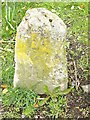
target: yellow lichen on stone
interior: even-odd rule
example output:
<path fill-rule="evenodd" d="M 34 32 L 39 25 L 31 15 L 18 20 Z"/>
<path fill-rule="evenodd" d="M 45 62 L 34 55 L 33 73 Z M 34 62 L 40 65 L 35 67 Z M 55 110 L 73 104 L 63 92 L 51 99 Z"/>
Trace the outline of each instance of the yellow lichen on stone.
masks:
<path fill-rule="evenodd" d="M 31 48 L 36 48 L 36 46 L 35 41 L 32 41 Z"/>
<path fill-rule="evenodd" d="M 16 52 L 18 57 L 21 61 L 24 60 L 28 61 L 32 64 L 34 65 L 32 66 L 40 66 L 36 68 L 39 69 L 39 68 L 46 72 L 47 74 L 47 72 L 49 73 L 54 66 L 58 64 L 60 60 L 58 56 L 58 58 L 54 58 L 53 62 L 52 60 L 51 62 L 51 58 L 53 52 L 55 55 L 55 52 L 58 54 L 62 53 L 63 49 L 63 47 L 61 46 L 62 47 L 58 47 L 59 44 L 55 45 L 57 46 L 55 49 L 54 45 L 54 41 L 52 45 L 52 43 L 50 43 L 50 38 L 46 38 L 40 37 L 39 39 L 39 37 L 36 33 L 32 33 L 31 36 L 32 36 L 31 39 L 27 39 L 26 41 L 19 39 L 17 39 Z M 60 40 L 60 45 L 62 45 L 62 44 Z M 30 50 L 30 54 L 29 52 Z"/>
<path fill-rule="evenodd" d="M 27 48 L 26 47 L 26 43 L 23 41 L 19 39 L 17 43 L 16 50 L 17 55 L 19 59 L 22 58 L 20 59 L 25 59 L 27 57 L 26 52 Z"/>
<path fill-rule="evenodd" d="M 43 37 L 42 44 L 43 45 L 39 46 L 39 51 L 44 52 L 42 53 L 46 53 L 50 55 L 51 54 L 53 49 L 52 50 L 52 46 L 49 40 L 45 38 L 44 39 Z"/>
<path fill-rule="evenodd" d="M 49 37 L 48 39 L 41 37 L 40 39 L 37 34 L 33 33 L 30 35 L 32 36 L 31 38 L 26 40 L 26 41 L 19 39 L 16 38 L 17 42 L 16 49 L 16 53 L 18 58 L 20 62 L 23 62 L 24 59 L 25 62 L 29 61 L 33 66 L 34 67 L 37 69 L 38 75 L 38 76 L 44 78 L 42 77 L 47 77 L 51 71 L 52 69 L 52 64 L 50 67 L 51 61 L 50 59 L 53 51 L 53 46 L 50 42 Z"/>
<path fill-rule="evenodd" d="M 30 57 L 33 63 L 33 66 L 36 67 L 39 74 L 37 75 L 42 76 L 43 79 L 44 76 L 48 76 L 48 75 L 51 70 L 50 66 L 47 65 L 47 61 L 50 65 L 50 58 L 52 54 L 53 50 L 53 47 L 51 43 L 50 44 L 50 40 L 42 37 L 40 39 L 37 35 L 36 33 L 36 35 L 32 33 L 34 35 L 30 35 L 32 36 L 31 43 L 31 48 Z"/>

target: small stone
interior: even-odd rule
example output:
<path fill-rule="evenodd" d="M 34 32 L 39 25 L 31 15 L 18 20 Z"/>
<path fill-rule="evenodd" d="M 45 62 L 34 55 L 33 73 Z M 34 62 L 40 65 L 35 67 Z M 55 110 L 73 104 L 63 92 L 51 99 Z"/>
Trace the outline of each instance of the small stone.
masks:
<path fill-rule="evenodd" d="M 84 92 L 89 93 L 90 91 L 89 87 L 90 89 L 90 84 L 86 85 L 82 85 L 82 89 L 83 87 Z"/>
<path fill-rule="evenodd" d="M 25 115 L 22 114 L 21 117 L 24 118 L 25 118 Z"/>

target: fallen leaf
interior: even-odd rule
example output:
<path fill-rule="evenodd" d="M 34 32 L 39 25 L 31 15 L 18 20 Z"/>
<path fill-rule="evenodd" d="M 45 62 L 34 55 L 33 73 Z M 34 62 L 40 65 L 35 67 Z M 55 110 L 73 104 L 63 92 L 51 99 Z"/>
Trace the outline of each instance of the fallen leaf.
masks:
<path fill-rule="evenodd" d="M 6 27 L 6 31 L 10 30 L 9 29 L 7 25 Z"/>
<path fill-rule="evenodd" d="M 8 89 L 6 88 L 1 92 L 4 94 L 6 94 L 8 91 Z"/>
<path fill-rule="evenodd" d="M 35 105 L 34 103 L 34 107 L 37 108 L 38 106 L 37 102 Z"/>
<path fill-rule="evenodd" d="M 82 8 L 86 7 L 82 4 L 80 6 L 80 8 L 84 9 Z"/>
<path fill-rule="evenodd" d="M 7 88 L 7 86 L 8 85 L 4 84 L 2 85 L 1 86 L 2 90 L 3 89 Z"/>
<path fill-rule="evenodd" d="M 71 9 L 72 11 L 74 8 L 74 6 L 72 6 Z"/>
<path fill-rule="evenodd" d="M 3 40 L 0 40 L 0 44 L 4 43 L 3 42 Z"/>

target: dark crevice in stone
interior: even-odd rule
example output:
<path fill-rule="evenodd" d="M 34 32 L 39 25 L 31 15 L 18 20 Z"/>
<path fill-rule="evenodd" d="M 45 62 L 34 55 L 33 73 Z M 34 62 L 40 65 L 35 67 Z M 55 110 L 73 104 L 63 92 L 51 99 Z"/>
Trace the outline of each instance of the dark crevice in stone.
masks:
<path fill-rule="evenodd" d="M 52 22 L 52 19 L 49 19 L 50 22 Z"/>
<path fill-rule="evenodd" d="M 47 15 L 44 16 L 47 17 Z"/>

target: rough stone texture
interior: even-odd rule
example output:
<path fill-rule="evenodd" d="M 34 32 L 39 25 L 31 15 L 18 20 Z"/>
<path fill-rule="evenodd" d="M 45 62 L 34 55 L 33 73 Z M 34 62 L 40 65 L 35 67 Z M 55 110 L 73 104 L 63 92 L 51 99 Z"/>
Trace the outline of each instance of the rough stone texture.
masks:
<path fill-rule="evenodd" d="M 16 41 L 15 50 L 15 61 L 16 63 L 15 68 L 14 83 L 14 87 L 25 87 L 33 89 L 38 93 L 44 93 L 44 91 L 43 89 L 45 85 L 48 86 L 49 90 L 51 91 L 56 87 L 61 86 L 61 90 L 63 90 L 67 88 L 67 81 L 68 83 L 67 74 L 67 64 L 65 46 L 65 41 L 66 27 L 62 20 L 55 14 L 49 11 L 44 8 L 33 8 L 35 9 L 30 9 L 26 12 L 25 16 L 20 24 L 17 29 Z"/>

